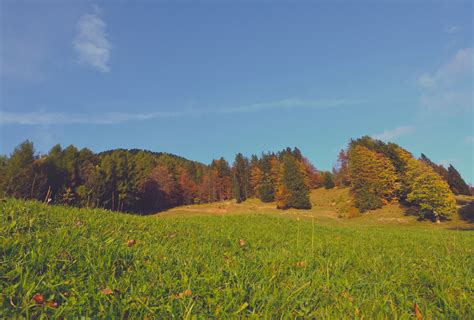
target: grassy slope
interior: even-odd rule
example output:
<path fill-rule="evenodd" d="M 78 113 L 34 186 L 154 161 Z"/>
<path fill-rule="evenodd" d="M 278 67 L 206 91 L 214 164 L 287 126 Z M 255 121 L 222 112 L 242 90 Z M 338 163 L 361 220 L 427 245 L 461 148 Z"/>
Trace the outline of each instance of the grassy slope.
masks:
<path fill-rule="evenodd" d="M 99 210 L 82 210 L 58 207 L 45 207 L 38 203 L 9 200 L 0 204 L 0 319 L 17 315 L 35 317 L 41 314 L 57 317 L 87 316 L 98 317 L 162 318 L 199 316 L 204 318 L 265 317 L 280 315 L 284 317 L 369 318 L 413 318 L 413 304 L 417 303 L 426 318 L 474 318 L 473 297 L 474 234 L 470 231 L 448 230 L 466 223 L 456 218 L 439 226 L 429 222 L 418 223 L 414 217 L 404 216 L 402 208 L 390 206 L 359 218 L 343 219 L 337 217 L 347 211 L 347 190 L 316 190 L 311 198 L 318 205 L 310 211 L 276 211 L 272 205 L 253 200 L 240 204 L 225 203 L 177 208 L 158 216 L 140 217 Z M 60 305 L 56 308 L 35 305 L 31 298 L 37 292 Z M 137 245 L 130 247 L 126 246 L 129 239 L 136 239 Z M 114 290 L 114 294 L 106 295 L 100 291 L 106 288 Z M 188 296 L 178 296 L 188 289 L 193 293 Z M 243 247 L 238 243 L 243 238 L 246 243 Z"/>

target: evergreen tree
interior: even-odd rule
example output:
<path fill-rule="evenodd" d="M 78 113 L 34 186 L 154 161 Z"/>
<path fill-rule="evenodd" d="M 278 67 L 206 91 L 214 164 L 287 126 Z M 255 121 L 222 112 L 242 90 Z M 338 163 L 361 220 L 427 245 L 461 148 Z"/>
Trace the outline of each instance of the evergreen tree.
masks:
<path fill-rule="evenodd" d="M 459 172 L 450 164 L 447 171 L 447 181 L 450 187 L 454 194 L 469 195 L 471 195 L 470 188 L 461 176 Z"/>
<path fill-rule="evenodd" d="M 234 199 L 239 203 L 246 200 L 249 195 L 249 161 L 241 153 L 237 153 L 233 166 L 233 191 Z"/>
<path fill-rule="evenodd" d="M 329 172 L 323 172 L 324 176 L 323 185 L 325 189 L 331 189 L 335 187 L 334 178 L 334 176 Z"/>
<path fill-rule="evenodd" d="M 311 209 L 311 204 L 309 198 L 309 188 L 305 182 L 304 175 L 295 157 L 290 155 L 284 155 L 281 167 L 281 176 L 279 180 L 276 196 L 277 203 L 277 207 L 281 209 L 295 208 L 298 209 Z"/>
<path fill-rule="evenodd" d="M 261 171 L 261 177 L 258 190 L 257 190 L 260 200 L 264 202 L 271 202 L 275 200 L 275 185 L 274 176 L 272 170 L 272 160 L 274 157 L 274 155 L 268 154 L 263 154 L 259 162 L 259 167 Z"/>
<path fill-rule="evenodd" d="M 448 171 L 444 166 L 440 165 L 438 165 L 430 160 L 426 155 L 422 153 L 420 157 L 420 160 L 425 163 L 429 166 L 446 181 L 449 183 L 448 179 Z"/>

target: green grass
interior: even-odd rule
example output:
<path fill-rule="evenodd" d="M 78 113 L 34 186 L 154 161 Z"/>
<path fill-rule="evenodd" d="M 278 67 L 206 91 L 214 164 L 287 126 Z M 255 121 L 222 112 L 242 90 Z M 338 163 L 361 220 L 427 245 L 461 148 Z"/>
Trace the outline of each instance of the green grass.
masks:
<path fill-rule="evenodd" d="M 414 318 L 414 302 L 419 306 L 424 318 L 474 319 L 474 232 L 458 231 L 428 223 L 386 223 L 370 216 L 351 219 L 340 219 L 337 212 L 331 217 L 329 208 L 333 202 L 311 211 L 278 211 L 253 200 L 240 205 L 225 203 L 174 209 L 162 215 L 142 217 L 104 211 L 45 206 L 35 202 L 8 200 L 0 203 L 0 318 L 24 317 L 29 318 L 74 318 L 82 316 L 94 318 L 166 319 L 171 318 L 361 318 Z M 58 302 L 57 308 L 35 304 L 32 298 L 38 292 L 47 300 Z M 136 245 L 129 247 L 126 242 L 131 239 L 136 239 Z M 178 295 L 188 289 L 193 292 L 188 296 Z M 109 295 L 102 293 L 104 288 L 115 292 Z M 240 238 L 247 242 L 243 247 L 239 243 Z"/>

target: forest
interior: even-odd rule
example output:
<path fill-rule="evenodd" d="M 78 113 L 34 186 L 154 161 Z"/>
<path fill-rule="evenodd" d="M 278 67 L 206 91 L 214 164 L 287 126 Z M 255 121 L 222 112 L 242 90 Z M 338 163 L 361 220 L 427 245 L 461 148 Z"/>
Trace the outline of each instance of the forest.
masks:
<path fill-rule="evenodd" d="M 129 150 L 119 149 L 96 153 L 86 148 L 78 150 L 73 144 L 63 149 L 59 144 L 55 146 L 46 154 L 37 154 L 31 141 L 26 141 L 17 146 L 10 156 L 0 156 L 0 196 L 38 200 L 47 203 L 81 207 L 98 208 L 143 214 L 153 213 L 182 205 L 206 203 L 235 199 L 238 203 L 250 198 L 258 198 L 264 202 L 275 202 L 278 209 L 310 209 L 309 190 L 319 188 L 349 187 L 356 207 L 363 213 L 396 202 L 417 207 L 419 216 L 433 218 L 439 221 L 456 211 L 455 194 L 471 195 L 472 189 L 451 164 L 446 168 L 433 162 L 424 154 L 417 158 L 396 143 L 386 143 L 366 136 L 350 141 L 346 149 L 341 150 L 332 171 L 320 171 L 296 148 L 287 148 L 276 153 L 270 152 L 248 158 L 239 152 L 231 165 L 223 158 L 214 160 L 208 165 L 171 154 L 134 149 Z"/>

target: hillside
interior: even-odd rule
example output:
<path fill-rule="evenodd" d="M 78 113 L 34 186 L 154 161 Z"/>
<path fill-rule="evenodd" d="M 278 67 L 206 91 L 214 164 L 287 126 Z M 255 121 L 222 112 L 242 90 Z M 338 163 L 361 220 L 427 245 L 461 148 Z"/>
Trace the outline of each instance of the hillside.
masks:
<path fill-rule="evenodd" d="M 417 223 L 415 217 L 403 215 L 403 209 L 391 206 L 351 219 L 341 219 L 337 210 L 347 205 L 347 190 L 321 190 L 313 191 L 311 200 L 318 203 L 310 210 L 276 210 L 273 205 L 253 199 L 240 204 L 230 202 L 180 207 L 152 216 L 136 216 L 96 209 L 77 209 L 16 200 L 5 200 L 0 203 L 0 318 L 47 316 L 51 318 L 74 317 L 150 319 L 203 317 L 208 318 L 270 318 L 274 317 L 337 318 L 414 318 L 416 308 L 426 318 L 473 318 L 474 314 L 470 294 L 473 290 L 474 233 L 451 230 L 460 220 L 444 222 L 440 225 L 430 222 Z"/>
<path fill-rule="evenodd" d="M 295 209 L 283 210 L 277 209 L 274 203 L 264 203 L 257 199 L 250 199 L 238 204 L 231 200 L 227 201 L 207 204 L 182 206 L 158 213 L 159 217 L 170 216 L 177 216 L 184 217 L 189 216 L 212 215 L 270 214 L 274 215 L 295 217 L 303 219 L 312 219 L 318 223 L 325 225 L 371 225 L 375 226 L 386 225 L 398 225 L 437 228 L 448 228 L 471 229 L 474 218 L 474 196 L 457 196 L 458 214 L 452 215 L 449 219 L 438 225 L 428 220 L 420 221 L 413 208 L 407 207 L 397 204 L 387 205 L 380 209 L 372 210 L 362 214 L 354 207 L 353 200 L 349 188 L 335 188 L 331 189 L 319 188 L 311 191 L 310 197 L 312 208 L 308 210 L 299 210 Z"/>

